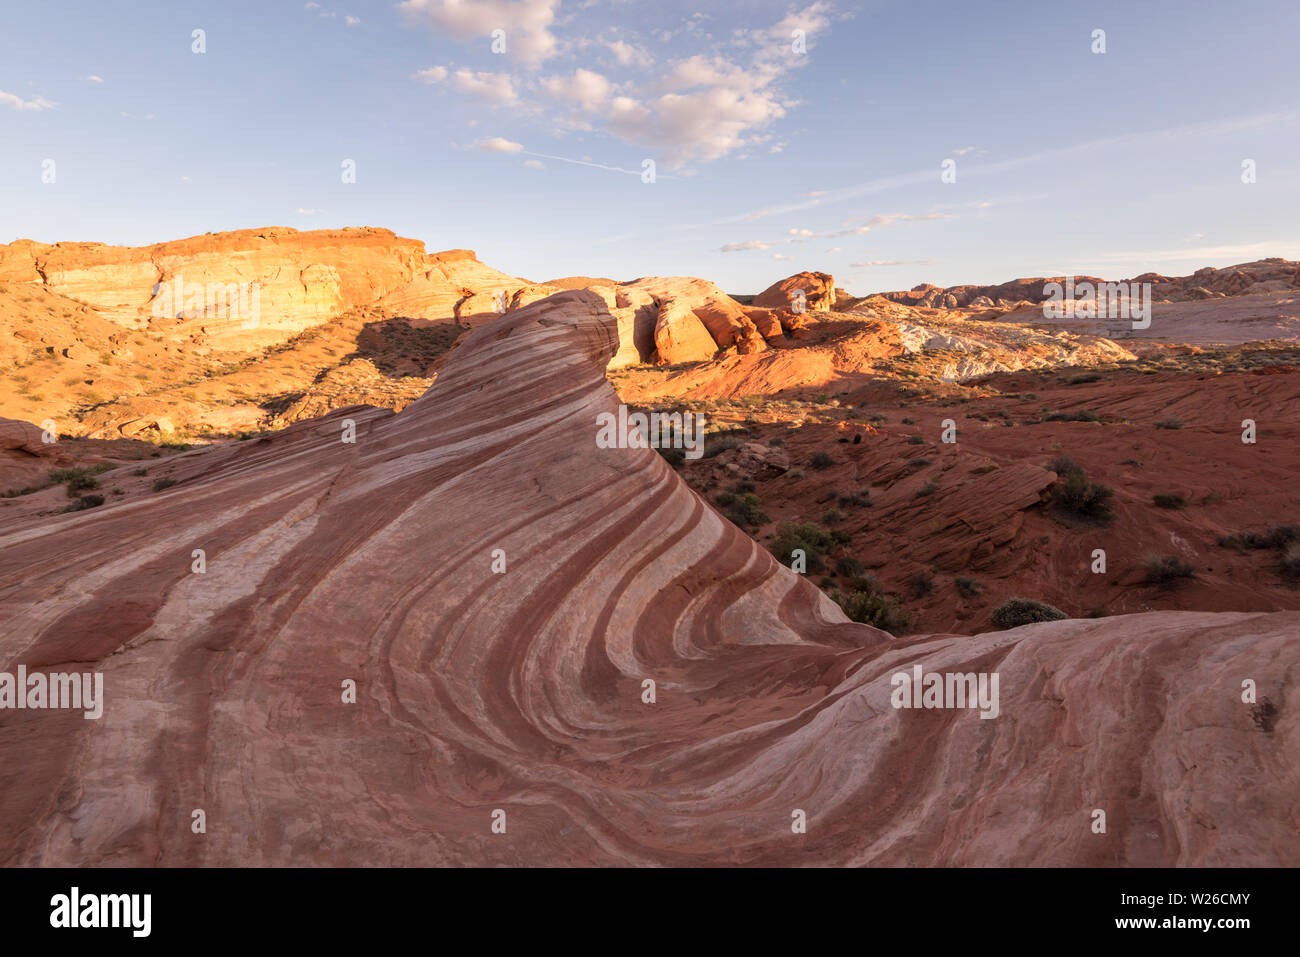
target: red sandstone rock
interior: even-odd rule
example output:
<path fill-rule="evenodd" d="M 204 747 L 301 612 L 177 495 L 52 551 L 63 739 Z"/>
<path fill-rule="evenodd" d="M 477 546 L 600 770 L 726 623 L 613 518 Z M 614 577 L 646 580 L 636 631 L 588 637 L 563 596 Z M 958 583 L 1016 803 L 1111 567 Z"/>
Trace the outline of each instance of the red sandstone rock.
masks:
<path fill-rule="evenodd" d="M 353 406 L 261 438 L 187 453 L 154 467 L 175 486 L 76 514 L 17 517 L 0 532 L 2 668 L 103 671 L 107 703 L 98 722 L 74 712 L 6 711 L 0 719 L 0 863 L 54 865 L 564 865 L 1288 865 L 1300 858 L 1295 796 L 1300 787 L 1295 661 L 1300 659 L 1300 613 L 1164 613 L 1048 623 L 971 636 L 933 635 L 897 640 L 846 620 L 836 605 L 716 513 L 650 448 L 598 448 L 595 418 L 618 404 L 602 373 L 619 346 L 617 321 L 602 298 L 580 290 L 551 297 L 474 329 L 449 356 L 429 393 L 399 414 Z M 925 671 L 999 674 L 999 717 L 986 721 L 974 710 L 901 710 L 891 706 L 894 674 Z M 1025 498 L 1040 480 L 1025 466 L 972 491 Z M 1258 683 L 1260 703 L 1241 702 L 1243 676 Z M 208 833 L 194 839 L 191 809 L 204 808 Z M 490 833 L 493 810 L 507 812 L 508 834 Z M 791 834 L 794 810 L 807 813 L 807 835 Z M 1107 833 L 1091 831 L 1093 809 L 1106 809 Z M 192 572 L 192 549 L 206 549 L 206 573 Z M 357 682 L 356 704 L 341 702 L 344 681 Z M 642 702 L 644 680 L 656 681 L 656 702 Z"/>
<path fill-rule="evenodd" d="M 832 275 L 821 272 L 801 272 L 775 283 L 754 298 L 753 305 L 759 307 L 799 311 L 795 306 L 802 294 L 802 311 L 828 311 L 836 305 L 836 291 Z"/>

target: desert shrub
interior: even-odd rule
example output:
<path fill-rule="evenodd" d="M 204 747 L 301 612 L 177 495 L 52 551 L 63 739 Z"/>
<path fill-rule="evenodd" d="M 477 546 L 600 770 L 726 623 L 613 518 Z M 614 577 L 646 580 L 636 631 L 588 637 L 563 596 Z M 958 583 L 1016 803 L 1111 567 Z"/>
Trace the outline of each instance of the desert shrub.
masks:
<path fill-rule="evenodd" d="M 925 439 L 921 436 L 917 435 L 909 436 L 908 444 L 915 445 L 920 445 L 925 444 Z"/>
<path fill-rule="evenodd" d="M 1183 428 L 1184 423 L 1179 419 L 1170 417 L 1155 422 L 1155 428 L 1162 429 L 1177 430 Z"/>
<path fill-rule="evenodd" d="M 1300 542 L 1293 542 L 1284 549 L 1280 562 L 1281 570 L 1288 578 L 1300 578 Z"/>
<path fill-rule="evenodd" d="M 937 482 L 930 478 L 917 492 L 915 497 L 925 497 L 933 494 L 938 488 Z"/>
<path fill-rule="evenodd" d="M 831 596 L 841 607 L 851 620 L 876 627 L 895 635 L 903 634 L 909 625 L 909 616 L 899 610 L 897 602 L 894 597 L 867 590 L 857 590 L 845 595 L 832 591 Z"/>
<path fill-rule="evenodd" d="M 82 497 L 76 498 L 62 511 L 67 512 L 71 512 L 83 510 L 99 506 L 104 503 L 104 497 L 101 495 L 87 495 Z"/>
<path fill-rule="evenodd" d="M 732 492 L 728 491 L 724 491 L 715 496 L 715 501 L 717 505 L 724 507 L 731 506 L 736 500 L 736 495 Z"/>
<path fill-rule="evenodd" d="M 704 448 L 701 458 L 711 458 L 725 451 L 736 448 L 742 444 L 744 440 L 740 436 L 729 433 L 716 433 L 705 437 Z"/>
<path fill-rule="evenodd" d="M 1082 384 L 1100 381 L 1102 376 L 1095 373 L 1089 373 L 1072 376 L 1067 380 L 1067 384 L 1071 385 Z"/>
<path fill-rule="evenodd" d="M 1047 463 L 1046 468 L 1051 471 L 1055 472 L 1062 477 L 1066 477 L 1072 474 L 1084 474 L 1084 469 L 1069 455 L 1062 454 L 1054 457 Z"/>
<path fill-rule="evenodd" d="M 791 469 L 786 473 L 788 477 L 795 480 L 799 480 L 805 477 L 805 472 L 801 469 Z"/>
<path fill-rule="evenodd" d="M 160 478 L 154 481 L 152 488 L 156 492 L 161 491 L 177 484 L 176 480 L 169 478 Z"/>
<path fill-rule="evenodd" d="M 979 582 L 974 579 L 967 577 L 957 577 L 954 581 L 955 586 L 959 594 L 963 597 L 968 598 L 972 598 L 976 597 L 982 593 L 982 587 Z"/>
<path fill-rule="evenodd" d="M 1171 585 L 1181 580 L 1194 577 L 1194 567 L 1177 556 L 1149 556 L 1146 561 L 1146 572 L 1145 583 L 1166 586 Z"/>
<path fill-rule="evenodd" d="M 18 489 L 11 489 L 4 492 L 0 493 L 0 497 L 7 498 L 12 498 L 27 495 L 40 491 L 50 486 L 47 485 L 43 486 L 29 486 Z"/>
<path fill-rule="evenodd" d="M 909 577 L 908 582 L 913 591 L 915 597 L 920 598 L 929 595 L 933 590 L 933 576 L 927 572 L 919 572 Z"/>
<path fill-rule="evenodd" d="M 1256 550 L 1276 548 L 1281 549 L 1300 539 L 1300 525 L 1279 525 L 1270 527 L 1263 532 L 1246 532 L 1233 536 L 1223 536 L 1218 539 L 1218 544 L 1223 547 L 1231 547 L 1241 551 L 1249 549 Z"/>
<path fill-rule="evenodd" d="M 1055 412 L 1050 414 L 1046 417 L 1046 421 L 1068 421 L 1099 422 L 1103 421 L 1100 415 L 1090 410 L 1081 410 L 1074 412 Z"/>
<path fill-rule="evenodd" d="M 991 619 L 994 625 L 1000 629 L 1008 629 L 1031 623 L 1068 619 L 1064 612 L 1054 606 L 1038 601 L 1021 598 L 1012 598 L 1001 604 L 992 612 Z"/>
<path fill-rule="evenodd" d="M 823 470 L 835 464 L 834 458 L 826 452 L 818 451 L 812 456 L 809 462 L 810 467 L 820 470 Z"/>
<path fill-rule="evenodd" d="M 1184 497 L 1180 495 L 1172 493 L 1162 493 L 1153 495 L 1153 503 L 1158 507 L 1166 509 L 1183 509 L 1186 505 L 1186 501 Z"/>
<path fill-rule="evenodd" d="M 77 492 L 95 488 L 99 485 L 95 475 L 116 467 L 110 464 L 101 464 L 97 466 L 61 468 L 51 469 L 48 474 L 52 484 L 62 483 L 66 486 L 69 499 L 75 496 Z"/>
<path fill-rule="evenodd" d="M 726 512 L 727 518 L 737 525 L 743 527 L 764 525 L 772 519 L 761 508 L 761 501 L 758 496 L 752 493 L 747 493 L 736 498 Z"/>
<path fill-rule="evenodd" d="M 827 525 L 836 524 L 842 520 L 843 515 L 838 509 L 832 508 L 822 514 L 822 522 Z"/>
<path fill-rule="evenodd" d="M 852 538 L 852 533 L 844 529 L 835 529 L 830 531 L 830 538 L 835 545 L 845 545 L 851 542 Z"/>
<path fill-rule="evenodd" d="M 1113 495 L 1113 490 L 1099 483 L 1089 482 L 1085 473 L 1081 470 L 1067 475 L 1063 481 L 1059 481 L 1052 486 L 1050 497 L 1052 507 L 1059 512 L 1080 520 L 1096 523 L 1105 523 L 1113 518 L 1109 503 Z"/>
<path fill-rule="evenodd" d="M 656 448 L 656 450 L 664 459 L 669 466 L 675 469 L 679 468 L 685 463 L 686 459 L 684 450 L 671 448 Z M 241 440 L 249 436 L 236 436 L 236 438 Z"/>
<path fill-rule="evenodd" d="M 864 489 L 859 492 L 849 493 L 840 495 L 838 500 L 840 505 L 846 507 L 871 507 L 871 503 L 870 490 Z"/>
<path fill-rule="evenodd" d="M 862 575 L 865 570 L 864 564 L 857 558 L 850 556 L 842 556 L 836 560 L 835 567 L 837 573 L 849 577 L 854 577 Z"/>
<path fill-rule="evenodd" d="M 792 552 L 797 549 L 801 549 L 805 552 L 808 572 L 821 572 L 825 566 L 825 554 L 830 551 L 834 543 L 831 535 L 824 529 L 814 523 L 783 522 L 768 549 L 781 563 L 789 565 L 792 560 Z"/>

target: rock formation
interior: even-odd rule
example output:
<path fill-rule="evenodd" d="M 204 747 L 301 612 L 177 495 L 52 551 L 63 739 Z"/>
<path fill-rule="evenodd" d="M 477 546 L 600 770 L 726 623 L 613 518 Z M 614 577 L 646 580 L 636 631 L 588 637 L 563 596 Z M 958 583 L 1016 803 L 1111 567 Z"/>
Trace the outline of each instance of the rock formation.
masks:
<path fill-rule="evenodd" d="M 805 311 L 829 311 L 836 305 L 836 290 L 832 275 L 821 272 L 801 272 L 775 283 L 754 298 L 753 306 L 776 309 L 790 309 L 802 297 Z"/>
<path fill-rule="evenodd" d="M 620 306 L 586 290 L 563 292 L 478 326 L 458 344 L 426 394 L 400 413 L 350 407 L 257 439 L 186 453 L 158 467 L 174 485 L 92 510 L 50 517 L 12 511 L 0 539 L 0 669 L 102 671 L 107 699 L 99 721 L 68 711 L 0 711 L 0 861 L 8 865 L 612 865 L 1285 865 L 1299 860 L 1300 718 L 1292 700 L 1300 657 L 1300 613 L 1170 613 L 1044 623 L 970 637 L 937 634 L 900 640 L 845 619 L 837 605 L 709 508 L 651 448 L 598 448 L 595 417 L 617 406 L 603 370 L 620 349 Z M 985 720 L 975 709 L 896 709 L 894 676 L 916 670 L 999 675 L 998 716 Z M 1242 703 L 1242 679 L 1258 684 L 1258 703 Z M 193 810 L 205 811 L 206 834 L 191 832 Z M 194 549 L 205 550 L 206 571 L 194 572 Z M 1105 834 L 1093 830 L 1096 809 L 1106 812 Z"/>

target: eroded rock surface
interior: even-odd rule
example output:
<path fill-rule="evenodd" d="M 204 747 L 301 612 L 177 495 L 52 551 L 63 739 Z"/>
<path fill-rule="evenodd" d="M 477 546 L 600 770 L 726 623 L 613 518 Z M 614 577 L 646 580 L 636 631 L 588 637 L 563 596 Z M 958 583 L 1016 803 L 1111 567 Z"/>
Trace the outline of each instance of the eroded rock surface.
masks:
<path fill-rule="evenodd" d="M 0 861 L 6 864 L 247 865 L 265 864 L 1088 865 L 1286 865 L 1299 860 L 1300 726 L 1293 697 L 1300 663 L 1300 613 L 1166 613 L 1047 623 L 975 636 L 931 635 L 902 639 L 847 621 L 834 603 L 715 513 L 652 449 L 596 447 L 596 415 L 617 405 L 603 370 L 620 348 L 619 319 L 605 297 L 583 290 L 559 294 L 477 327 L 450 353 L 429 392 L 399 414 L 353 406 L 254 440 L 182 454 L 167 463 L 173 487 L 82 513 L 16 518 L 0 536 L 0 657 L 4 670 L 102 670 L 107 695 L 103 718 L 36 710 L 0 712 Z M 892 674 L 923 671 L 998 673 L 999 716 L 986 721 L 974 710 L 902 710 L 891 707 Z M 1259 703 L 1242 703 L 1242 679 L 1257 682 Z M 1034 495 L 1036 481 L 1015 481 L 1008 497 Z M 191 833 L 193 809 L 206 811 L 207 834 Z M 506 812 L 507 833 L 491 833 L 493 811 Z M 1106 834 L 1092 832 L 1093 810 L 1106 810 Z M 206 550 L 206 572 L 192 572 L 194 548 Z M 807 814 L 807 834 L 791 832 L 795 811 Z M 345 681 L 356 681 L 356 704 L 341 701 Z M 647 678 L 655 682 L 655 703 L 642 701 Z"/>

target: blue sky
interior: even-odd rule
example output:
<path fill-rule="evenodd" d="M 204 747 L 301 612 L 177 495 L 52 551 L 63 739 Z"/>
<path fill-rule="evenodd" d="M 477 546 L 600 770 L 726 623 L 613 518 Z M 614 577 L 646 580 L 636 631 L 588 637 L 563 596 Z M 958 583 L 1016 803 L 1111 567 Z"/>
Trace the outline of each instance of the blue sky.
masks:
<path fill-rule="evenodd" d="M 802 269 L 824 269 L 855 293 L 1072 272 L 1127 277 L 1148 270 L 1177 274 L 1275 255 L 1300 259 L 1300 4 L 1290 1 L 1109 3 L 758 0 L 702 6 L 673 0 L 412 0 L 401 2 L 267 0 L 88 2 L 6 3 L 0 21 L 0 239 L 85 240 L 137 245 L 220 230 L 273 225 L 313 228 L 382 225 L 438 249 L 468 246 L 490 265 L 535 280 L 568 275 L 699 275 L 741 294 Z M 345 159 L 356 161 L 356 183 L 340 181 Z M 941 163 L 956 163 L 956 182 L 941 183 Z M 1245 159 L 1255 160 L 1256 183 L 1241 182 Z M 55 183 L 40 182 L 46 159 L 55 160 Z M 206 53 L 192 52 L 195 29 L 205 30 Z M 1105 54 L 1091 52 L 1096 29 L 1105 30 Z M 656 182 L 641 181 L 646 159 L 656 162 Z M 793 50 L 793 30 L 803 30 L 807 52 Z M 497 28 L 504 29 L 505 52 L 491 50 Z"/>

